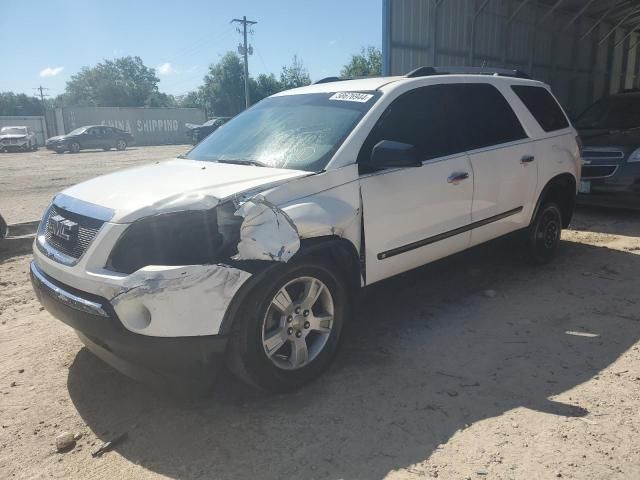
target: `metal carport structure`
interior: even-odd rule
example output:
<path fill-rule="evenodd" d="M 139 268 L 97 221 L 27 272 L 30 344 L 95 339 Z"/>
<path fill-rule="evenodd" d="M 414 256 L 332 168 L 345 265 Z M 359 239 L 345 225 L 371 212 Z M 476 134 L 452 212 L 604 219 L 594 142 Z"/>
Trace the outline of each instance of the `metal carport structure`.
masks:
<path fill-rule="evenodd" d="M 485 66 L 515 68 L 525 71 L 532 77 L 550 84 L 558 98 L 572 114 L 578 113 L 595 100 L 605 95 L 625 89 L 640 87 L 640 0 L 383 0 L 383 70 L 385 74 L 403 74 L 421 65 L 446 66 Z"/>

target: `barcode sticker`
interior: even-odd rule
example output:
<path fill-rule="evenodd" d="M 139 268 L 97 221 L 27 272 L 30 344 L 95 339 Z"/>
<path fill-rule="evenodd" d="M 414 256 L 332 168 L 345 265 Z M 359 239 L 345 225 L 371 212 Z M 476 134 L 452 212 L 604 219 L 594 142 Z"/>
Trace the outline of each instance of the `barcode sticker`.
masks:
<path fill-rule="evenodd" d="M 338 92 L 331 96 L 328 100 L 348 101 L 355 102 L 364 103 L 371 99 L 373 96 L 372 94 L 368 94 L 356 92 Z"/>

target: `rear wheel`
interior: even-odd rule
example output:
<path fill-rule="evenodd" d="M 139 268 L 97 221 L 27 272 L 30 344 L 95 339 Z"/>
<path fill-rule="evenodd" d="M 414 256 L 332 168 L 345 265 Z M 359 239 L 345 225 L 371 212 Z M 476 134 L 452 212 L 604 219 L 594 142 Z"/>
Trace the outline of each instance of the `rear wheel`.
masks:
<path fill-rule="evenodd" d="M 79 143 L 77 142 L 73 142 L 72 144 L 71 142 L 70 149 L 71 153 L 77 153 L 80 151 L 81 147 Z"/>
<path fill-rule="evenodd" d="M 239 313 L 232 346 L 232 369 L 244 379 L 250 383 L 272 391 L 291 391 L 317 378 L 329 365 L 336 354 L 348 308 L 347 286 L 341 276 L 325 265 L 313 261 L 283 266 L 278 273 L 270 275 L 254 288 Z"/>
<path fill-rule="evenodd" d="M 547 263 L 555 256 L 560 240 L 562 225 L 562 215 L 560 210 L 556 204 L 548 201 L 541 206 L 536 216 L 527 233 L 527 245 L 531 259 L 536 263 L 541 264 Z"/>
<path fill-rule="evenodd" d="M 127 142 L 124 140 L 118 140 L 116 144 L 116 149 L 120 151 L 122 151 L 126 149 L 127 147 Z"/>

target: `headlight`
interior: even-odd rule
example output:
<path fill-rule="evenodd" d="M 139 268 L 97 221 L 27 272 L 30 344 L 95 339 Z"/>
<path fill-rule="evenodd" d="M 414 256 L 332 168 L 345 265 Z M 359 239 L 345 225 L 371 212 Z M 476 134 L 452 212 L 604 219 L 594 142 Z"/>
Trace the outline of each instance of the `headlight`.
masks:
<path fill-rule="evenodd" d="M 150 265 L 190 265 L 215 263 L 236 253 L 239 239 L 239 228 L 243 218 L 233 216 L 233 203 L 227 203 L 208 210 L 183 211 L 156 215 L 140 219 L 129 226 L 117 242 L 108 259 L 106 268 L 117 272 L 130 274 L 143 267 Z"/>
<path fill-rule="evenodd" d="M 638 148 L 630 155 L 627 161 L 628 162 L 630 163 L 635 162 L 640 162 L 640 148 Z"/>

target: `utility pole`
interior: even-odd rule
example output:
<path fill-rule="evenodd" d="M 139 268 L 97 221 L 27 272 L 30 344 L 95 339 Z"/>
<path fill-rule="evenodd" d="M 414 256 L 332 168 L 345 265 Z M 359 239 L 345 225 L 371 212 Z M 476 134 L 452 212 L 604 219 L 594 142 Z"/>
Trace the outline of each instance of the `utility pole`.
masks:
<path fill-rule="evenodd" d="M 244 15 L 242 19 L 234 19 L 230 22 L 235 23 L 241 23 L 243 27 L 243 37 L 244 41 L 243 45 L 239 46 L 238 51 L 243 55 L 244 59 L 244 79 L 245 99 L 245 103 L 247 109 L 250 105 L 249 91 L 248 75 L 248 55 L 253 54 L 253 47 L 247 45 L 247 25 L 254 25 L 258 23 L 257 21 L 246 20 L 248 19 Z M 238 29 L 239 33 L 241 31 Z"/>
<path fill-rule="evenodd" d="M 50 95 L 42 93 L 45 90 L 49 90 L 49 88 L 46 88 L 40 85 L 39 87 L 35 87 L 32 89 L 39 91 L 41 102 L 43 113 L 43 115 L 46 109 L 45 108 L 44 97 Z"/>

